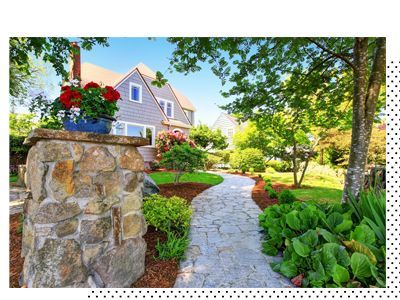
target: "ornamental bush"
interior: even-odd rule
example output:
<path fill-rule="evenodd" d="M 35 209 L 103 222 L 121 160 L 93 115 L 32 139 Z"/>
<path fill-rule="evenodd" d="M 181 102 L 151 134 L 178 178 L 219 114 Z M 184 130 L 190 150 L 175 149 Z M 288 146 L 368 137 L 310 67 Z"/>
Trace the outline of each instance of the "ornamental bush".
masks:
<path fill-rule="evenodd" d="M 293 203 L 296 199 L 295 195 L 289 190 L 286 189 L 281 191 L 278 196 L 278 200 L 280 204 L 288 204 Z"/>
<path fill-rule="evenodd" d="M 292 170 L 291 163 L 286 161 L 284 161 L 270 160 L 265 163 L 265 165 L 267 168 L 269 167 L 274 169 L 275 171 L 280 172 L 291 172 Z"/>
<path fill-rule="evenodd" d="M 176 236 L 184 237 L 189 229 L 192 210 L 186 200 L 175 196 L 167 198 L 157 194 L 152 195 L 144 198 L 143 210 L 146 223 L 165 233 L 172 233 Z"/>
<path fill-rule="evenodd" d="M 265 172 L 264 157 L 262 151 L 258 149 L 252 148 L 248 148 L 243 150 L 236 149 L 230 156 L 230 164 L 232 168 L 247 171 L 251 168 L 253 168 L 255 172 Z"/>
<path fill-rule="evenodd" d="M 162 158 L 162 154 L 169 151 L 174 145 L 183 145 L 181 144 L 187 143 L 192 147 L 196 147 L 195 143 L 188 138 L 184 133 L 176 131 L 177 132 L 174 132 L 169 130 L 167 131 L 161 131 L 157 134 L 156 141 L 157 156 L 160 160 Z"/>
<path fill-rule="evenodd" d="M 216 155 L 208 153 L 205 159 L 205 168 L 208 170 L 212 169 L 215 165 L 220 164 L 223 162 L 221 157 L 220 157 Z"/>
<path fill-rule="evenodd" d="M 203 151 L 195 147 L 193 147 L 188 143 L 184 143 L 180 145 L 174 145 L 169 151 L 164 153 L 160 164 L 168 169 L 176 170 L 174 183 L 177 184 L 181 176 L 186 172 L 192 173 L 197 169 L 201 169 L 204 165 L 205 155 Z"/>

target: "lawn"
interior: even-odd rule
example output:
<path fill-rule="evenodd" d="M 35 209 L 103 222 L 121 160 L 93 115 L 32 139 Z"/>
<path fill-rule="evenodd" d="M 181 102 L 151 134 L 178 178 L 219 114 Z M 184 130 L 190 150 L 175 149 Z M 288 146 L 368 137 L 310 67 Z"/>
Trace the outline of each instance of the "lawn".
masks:
<path fill-rule="evenodd" d="M 305 176 L 301 189 L 294 189 L 293 192 L 297 198 L 304 201 L 313 200 L 320 202 L 339 203 L 341 199 L 343 186 L 343 176 L 338 174 L 330 168 L 326 166 L 319 166 L 315 165 L 310 167 Z M 274 182 L 292 185 L 293 183 L 293 173 L 289 172 L 282 173 L 280 172 L 267 172 L 262 175 L 270 178 L 274 184 Z"/>
<path fill-rule="evenodd" d="M 193 173 L 186 173 L 180 177 L 180 182 L 188 182 L 203 183 L 207 184 L 214 185 L 220 184 L 223 180 L 223 178 L 219 175 L 202 172 L 197 172 Z M 157 185 L 162 184 L 172 183 L 174 182 L 175 174 L 172 172 L 157 172 L 149 174 L 151 178 L 155 181 Z"/>

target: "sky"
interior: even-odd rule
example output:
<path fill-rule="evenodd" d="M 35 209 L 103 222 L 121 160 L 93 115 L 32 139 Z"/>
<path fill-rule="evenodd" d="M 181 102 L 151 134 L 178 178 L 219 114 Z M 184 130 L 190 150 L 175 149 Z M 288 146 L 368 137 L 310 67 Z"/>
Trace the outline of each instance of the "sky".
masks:
<path fill-rule="evenodd" d="M 179 90 L 191 100 L 197 110 L 195 116 L 196 124 L 202 123 L 211 126 L 217 118 L 222 110 L 217 106 L 230 102 L 219 94 L 222 87 L 220 80 L 212 72 L 209 65 L 202 65 L 202 70 L 198 72 L 187 75 L 174 71 L 173 73 L 165 72 L 169 66 L 169 57 L 171 57 L 174 49 L 173 45 L 167 42 L 165 38 L 158 38 L 150 40 L 147 38 L 109 38 L 109 47 L 96 46 L 90 51 L 81 50 L 81 62 L 89 62 L 119 73 L 126 73 L 134 66 L 141 62 L 145 64 L 154 71 L 161 71 L 168 80 L 170 84 Z M 55 74 L 51 74 L 48 80 L 50 85 L 57 86 L 61 80 Z M 53 97 L 57 97 L 58 89 L 54 89 L 47 93 Z"/>

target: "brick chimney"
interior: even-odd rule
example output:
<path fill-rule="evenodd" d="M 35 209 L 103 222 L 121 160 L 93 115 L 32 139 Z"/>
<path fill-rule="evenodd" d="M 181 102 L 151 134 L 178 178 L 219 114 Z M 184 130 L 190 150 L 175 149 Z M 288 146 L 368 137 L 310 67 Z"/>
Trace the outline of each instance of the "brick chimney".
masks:
<path fill-rule="evenodd" d="M 81 67 L 80 52 L 80 48 L 77 42 L 71 42 L 71 45 L 72 49 L 70 57 L 71 57 L 70 67 L 69 78 L 71 80 L 77 79 L 77 80 L 81 81 Z"/>

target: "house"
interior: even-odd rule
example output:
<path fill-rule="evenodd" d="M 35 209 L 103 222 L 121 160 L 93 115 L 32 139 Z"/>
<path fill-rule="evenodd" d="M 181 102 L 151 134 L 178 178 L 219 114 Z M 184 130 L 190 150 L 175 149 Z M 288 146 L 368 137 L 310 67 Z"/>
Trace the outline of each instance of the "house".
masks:
<path fill-rule="evenodd" d="M 103 85 L 109 85 L 114 87 L 121 95 L 121 100 L 118 102 L 119 110 L 116 116 L 118 122 L 113 130 L 113 134 L 146 137 L 150 140 L 150 145 L 138 148 L 147 164 L 156 159 L 155 138 L 158 132 L 165 130 L 179 131 L 187 134 L 195 121 L 194 116 L 196 109 L 190 100 L 179 91 L 168 83 L 160 89 L 150 83 L 155 79 L 156 75 L 149 67 L 142 63 L 137 65 L 124 74 L 120 74 L 96 65 L 89 63 L 81 63 L 81 77 L 82 84 L 93 81 Z"/>
<path fill-rule="evenodd" d="M 220 129 L 223 135 L 224 134 L 227 138 L 228 145 L 227 149 L 229 150 L 233 150 L 234 148 L 233 139 L 234 135 L 237 131 L 241 130 L 244 125 L 245 124 L 240 124 L 237 119 L 233 116 L 223 112 L 221 112 L 221 113 L 212 126 L 212 130 Z"/>

